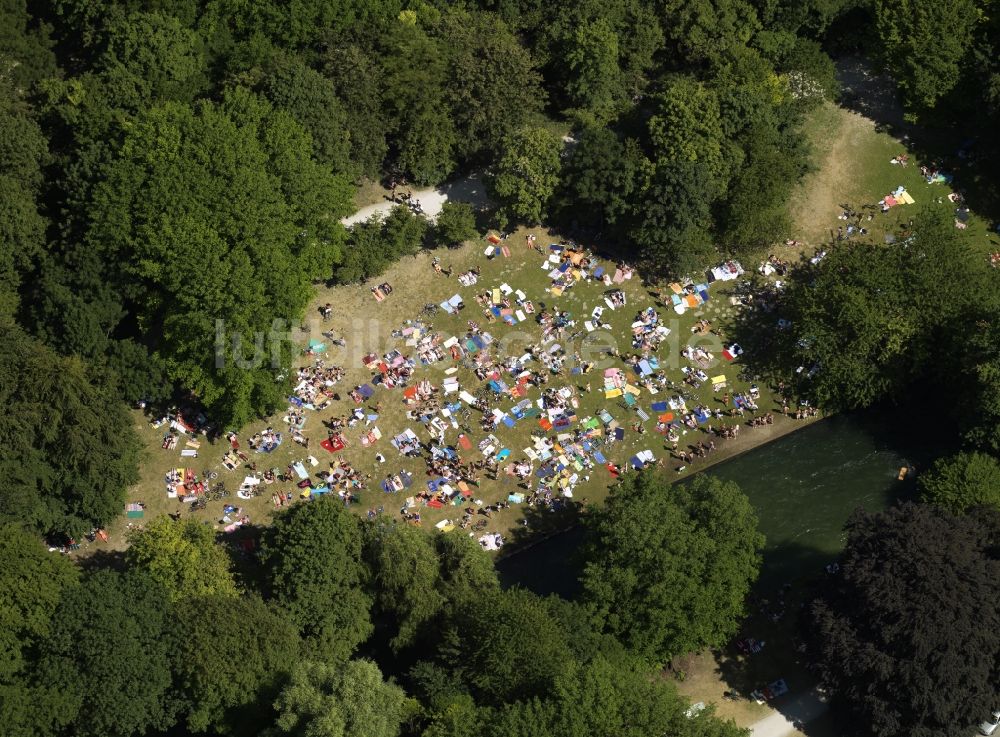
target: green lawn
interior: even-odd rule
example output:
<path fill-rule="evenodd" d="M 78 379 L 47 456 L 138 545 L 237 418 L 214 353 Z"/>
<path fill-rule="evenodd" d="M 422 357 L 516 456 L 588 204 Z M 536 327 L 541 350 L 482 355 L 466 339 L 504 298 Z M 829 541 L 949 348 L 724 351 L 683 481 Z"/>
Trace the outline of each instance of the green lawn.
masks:
<path fill-rule="evenodd" d="M 348 374 L 338 387 L 343 399 L 324 412 L 309 412 L 305 433 L 313 441 L 309 452 L 287 439 L 275 453 L 255 456 L 259 468 L 284 467 L 311 454 L 325 467 L 335 459 L 317 444 L 327 436 L 321 420 L 351 411 L 357 406 L 345 395 L 353 386 L 371 381 L 372 374 L 361 365 L 360 357 L 369 352 L 382 354 L 399 343 L 389 336 L 406 321 L 418 319 L 423 304 L 442 301 L 457 292 L 463 295 L 467 308 L 457 316 L 440 312 L 433 320 L 433 330 L 445 336 L 464 336 L 468 320 L 475 319 L 500 343 L 513 341 L 509 350 L 521 354 L 524 342 L 537 340 L 540 327 L 531 319 L 511 328 L 500 321 L 488 325 L 473 295 L 505 283 L 526 293 L 539 312 L 546 306 L 570 311 L 581 331 L 594 306 L 605 306 L 604 319 L 613 327 L 606 337 L 613 338 L 624 356 L 630 352 L 631 324 L 639 310 L 657 304 L 637 275 L 622 285 L 629 304 L 615 311 L 606 308 L 603 297 L 608 288 L 596 281 L 581 282 L 557 299 L 548 290 L 550 279 L 541 265 L 545 256 L 525 248 L 524 230 L 509 239 L 511 258 L 486 259 L 483 241 L 439 253 L 444 265 L 453 267 L 452 279 L 434 274 L 429 252 L 403 260 L 378 280 L 393 283 L 394 293 L 382 303 L 375 303 L 368 284 L 319 289 L 316 306 L 330 302 L 338 308 L 331 323 L 314 322 L 314 334 L 330 328 L 347 339 L 346 355 L 329 354 L 328 363 L 346 366 Z M 362 427 L 345 432 L 350 445 L 342 455 L 357 468 L 373 474 L 374 484 L 359 494 L 358 513 L 380 506 L 395 516 L 407 494 L 386 495 L 376 484 L 388 472 L 411 471 L 416 479 L 411 494 L 426 483 L 424 459 L 404 459 L 390 444 L 390 439 L 409 426 L 424 440 L 429 436 L 419 422 L 407 420 L 401 390 L 378 388 L 370 404 L 380 400 L 383 409 L 377 423 L 383 438 L 370 448 L 361 447 Z M 667 399 L 673 392 L 661 392 L 653 398 L 644 388 L 637 404 L 650 415 L 642 435 L 630 428 L 639 416 L 619 405 L 620 399 L 606 399 L 603 390 L 603 367 L 624 365 L 621 359 L 608 359 L 596 348 L 597 367 L 587 376 L 553 377 L 548 386 L 569 385 L 578 396 L 580 422 L 606 408 L 626 429 L 624 441 L 604 451 L 609 460 L 623 464 L 636 452 L 647 449 L 674 468 L 680 465 L 664 448 L 664 438 L 655 432 L 656 414 L 650 407 L 651 401 Z M 179 450 L 160 450 L 163 431 L 151 428 L 146 418 L 136 413 L 136 421 L 148 448 L 140 482 L 129 494 L 130 499 L 146 502 L 147 516 L 178 511 L 188 514 L 188 506 L 166 497 L 163 477 L 170 468 L 217 469 L 230 490 L 237 488 L 246 470 L 227 471 L 220 466 L 226 443 L 202 441 L 198 459 L 181 459 Z M 725 289 L 730 283 L 717 282 L 710 288 L 710 302 L 679 317 L 671 308 L 657 307 L 660 317 L 672 331 L 657 352 L 669 378 L 681 383 L 681 367 L 689 365 L 678 353 L 692 338 L 691 325 L 704 316 L 721 333 L 735 314 Z M 739 364 L 722 360 L 723 337 L 708 334 L 697 341 L 715 355 L 717 365 L 706 374 L 727 376 L 729 392 L 747 390 L 749 382 L 740 377 Z M 519 421 L 512 429 L 502 425 L 494 433 L 516 460 L 531 443 L 531 433 L 541 431 L 535 419 Z M 775 425 L 731 441 L 720 440 L 712 461 L 799 425 L 779 416 Z M 574 489 L 574 500 L 601 501 L 613 477 L 600 465 Z M 278 484 L 267 488 L 265 495 L 241 504 L 255 522 L 265 522 L 272 513 L 271 491 L 299 491 L 290 484 Z M 488 505 L 514 492 L 514 482 L 484 480 L 475 495 Z M 526 507 L 515 505 L 491 518 L 489 531 L 523 530 L 517 524 Z M 440 385 L 453 361 L 418 367 L 416 376 Z M 429 528 L 442 519 L 459 519 L 460 509 L 447 506 L 442 510 L 422 509 L 423 526 Z M 698 391 L 685 387 L 699 401 L 713 408 L 722 404 L 708 382 Z M 466 288 L 458 284 L 457 275 L 473 265 L 483 270 L 478 285 Z M 464 389 L 474 394 L 481 384 L 470 370 L 461 365 L 456 375 Z M 242 439 L 269 425 L 284 431 L 281 414 L 241 430 Z M 215 501 L 197 516 L 217 524 L 223 502 Z M 557 515 L 532 513 L 532 531 L 556 522 Z M 776 407 L 767 387 L 761 386 L 761 411 L 772 410 Z M 473 412 L 473 444 L 486 435 L 478 429 L 479 412 Z M 692 430 L 681 439 L 682 446 L 708 437 Z M 559 239 L 535 229 L 539 243 L 546 245 Z M 375 459 L 376 451 L 384 454 L 388 462 L 380 466 Z M 446 441 L 454 443 L 459 432 L 450 429 Z M 499 406 L 507 409 L 516 402 L 508 396 Z M 480 458 L 476 447 L 462 457 Z M 691 463 L 685 474 L 705 466 Z M 539 389 L 532 389 L 528 398 L 540 397 Z M 614 270 L 614 264 L 603 262 L 606 269 Z M 572 432 L 579 423 L 560 432 Z"/>
<path fill-rule="evenodd" d="M 902 143 L 886 133 L 877 131 L 873 122 L 827 102 L 810 116 L 804 129 L 814 153 L 815 170 L 806 176 L 790 203 L 795 229 L 792 236 L 813 248 L 828 242 L 842 221 L 836 220 L 845 204 L 857 209 L 862 205 L 876 203 L 899 186 L 904 186 L 916 204 L 893 207 L 887 214 L 878 213 L 868 226 L 874 241 L 882 243 L 884 234 L 896 231 L 925 206 L 940 207 L 953 212 L 956 206 L 946 199 L 952 188 L 945 184 L 928 184 L 918 170 L 922 163 L 912 152 L 907 166 L 891 165 L 890 160 L 907 150 Z M 986 242 L 988 234 L 986 222 L 974 216 L 969 221 L 968 231 L 977 241 Z M 961 188 L 963 178 L 959 174 L 954 184 Z"/>

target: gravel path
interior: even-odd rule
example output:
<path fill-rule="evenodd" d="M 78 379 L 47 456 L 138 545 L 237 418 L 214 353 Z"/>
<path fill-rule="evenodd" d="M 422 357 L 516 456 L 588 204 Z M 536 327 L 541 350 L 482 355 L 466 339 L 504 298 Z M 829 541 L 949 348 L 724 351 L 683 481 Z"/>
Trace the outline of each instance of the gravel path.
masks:
<path fill-rule="evenodd" d="M 489 203 L 482 180 L 476 173 L 461 179 L 437 187 L 411 191 L 410 203 L 413 208 L 419 205 L 420 210 L 432 223 L 440 212 L 444 203 L 450 199 L 470 203 L 479 208 Z M 363 221 L 374 215 L 385 216 L 397 203 L 387 200 L 361 208 L 354 214 L 340 221 L 347 227 Z"/>
<path fill-rule="evenodd" d="M 799 723 L 805 724 L 824 713 L 827 708 L 827 703 L 814 691 L 810 691 L 792 700 L 783 699 L 780 710 L 757 722 L 750 727 L 752 737 L 786 737 L 800 732 L 794 724 Z"/>

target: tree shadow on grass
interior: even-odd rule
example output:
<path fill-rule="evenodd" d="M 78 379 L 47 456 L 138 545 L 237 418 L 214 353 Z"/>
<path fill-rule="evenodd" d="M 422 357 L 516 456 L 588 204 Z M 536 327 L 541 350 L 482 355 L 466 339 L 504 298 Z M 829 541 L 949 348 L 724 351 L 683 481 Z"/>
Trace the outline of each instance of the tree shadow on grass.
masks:
<path fill-rule="evenodd" d="M 588 507 L 569 499 L 557 510 L 537 506 L 525 507 L 521 512 L 527 524 L 522 524 L 511 530 L 502 555 L 495 562 L 503 586 L 522 586 L 542 596 L 554 594 L 568 600 L 575 600 L 583 591 L 579 580 L 583 570 L 585 548 L 588 538 L 584 521 Z"/>
<path fill-rule="evenodd" d="M 878 127 L 892 131 L 896 135 L 909 135 L 910 129 L 905 120 L 902 106 L 895 83 L 887 74 L 879 72 L 869 60 L 861 56 L 850 55 L 836 60 L 837 80 L 840 85 L 839 103 L 845 108 L 861 115 L 875 122 Z"/>
<path fill-rule="evenodd" d="M 921 119 L 917 125 L 907 120 L 894 81 L 886 74 L 878 71 L 873 63 L 864 57 L 851 55 L 837 60 L 837 77 L 841 87 L 840 105 L 871 120 L 878 130 L 897 138 L 923 163 L 937 167 L 955 179 L 940 191 L 942 197 L 953 189 L 963 195 L 968 206 L 979 215 L 995 222 L 1000 218 L 1000 190 L 995 173 L 1000 160 L 1000 150 L 986 133 L 991 128 L 979 112 L 964 116 L 945 98 L 939 104 L 937 110 L 921 113 Z M 953 95 L 960 95 L 959 89 Z"/>
<path fill-rule="evenodd" d="M 578 523 L 570 527 L 535 540 L 532 544 L 525 542 L 521 547 L 497 560 L 496 567 L 503 586 L 521 586 L 541 596 L 554 594 L 568 600 L 577 599 L 581 592 L 580 577 L 583 567 L 583 549 L 586 542 L 586 529 Z"/>
<path fill-rule="evenodd" d="M 126 567 L 125 560 L 125 551 L 121 550 L 98 549 L 87 555 L 80 556 L 76 558 L 76 563 L 82 570 L 90 572 L 101 570 L 107 570 L 124 571 Z"/>
<path fill-rule="evenodd" d="M 532 505 L 517 506 L 517 511 L 523 519 L 516 526 L 509 530 L 505 538 L 504 557 L 520 552 L 533 546 L 551 536 L 562 532 L 579 524 L 582 512 L 579 504 L 572 499 L 559 498 L 553 507 L 547 507 Z"/>
<path fill-rule="evenodd" d="M 825 704 L 818 701 L 815 688 L 819 678 L 805 648 L 805 629 L 809 606 L 830 574 L 824 568 L 836 560 L 836 556 L 827 552 L 794 543 L 786 543 L 765 551 L 762 578 L 753 588 L 747 607 L 748 614 L 737 635 L 726 647 L 713 651 L 720 679 L 741 698 L 748 698 L 753 691 L 762 690 L 779 679 L 784 679 L 789 693 L 768 700 L 768 704 L 791 721 L 800 721 L 807 724 L 826 710 Z M 800 573 L 789 585 L 775 586 L 775 576 L 769 575 L 768 566 L 778 564 L 788 568 L 790 561 Z M 758 653 L 736 644 L 755 641 L 763 646 Z"/>
<path fill-rule="evenodd" d="M 744 351 L 739 360 L 744 378 L 757 382 L 765 382 L 775 388 L 784 382 L 787 394 L 808 395 L 807 366 L 797 373 L 801 359 L 796 348 L 794 325 L 785 322 L 791 315 L 784 305 L 787 289 L 779 291 L 757 274 L 752 274 L 735 297 L 742 300 L 735 317 L 727 326 L 727 333 Z M 812 266 L 804 255 L 800 262 L 793 267 L 788 280 L 809 280 Z"/>
<path fill-rule="evenodd" d="M 240 583 L 251 589 L 258 591 L 263 591 L 265 578 L 263 569 L 261 565 L 261 543 L 266 527 L 258 524 L 245 524 L 230 533 L 219 532 L 216 537 L 217 543 L 221 544 L 228 554 L 231 560 L 232 569 Z"/>

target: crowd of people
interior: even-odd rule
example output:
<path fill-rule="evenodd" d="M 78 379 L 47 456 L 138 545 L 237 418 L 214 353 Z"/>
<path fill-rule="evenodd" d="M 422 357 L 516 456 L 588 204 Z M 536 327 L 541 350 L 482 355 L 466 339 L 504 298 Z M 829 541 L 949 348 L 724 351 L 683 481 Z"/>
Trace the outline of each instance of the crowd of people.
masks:
<path fill-rule="evenodd" d="M 719 440 L 738 437 L 741 424 L 756 428 L 774 423 L 773 413 L 760 413 L 757 388 L 731 394 L 714 386 L 714 406 L 690 400 L 690 392 L 710 381 L 707 371 L 717 364 L 713 351 L 694 340 L 682 350 L 681 380 L 671 379 L 657 356 L 670 332 L 654 305 L 636 310 L 631 326 L 631 350 L 624 355 L 609 347 L 606 357 L 620 366 L 604 375 L 604 390 L 620 399 L 593 416 L 578 417 L 583 399 L 591 394 L 593 362 L 581 356 L 575 340 L 589 331 L 610 327 L 606 317 L 630 303 L 622 284 L 635 274 L 630 265 L 619 263 L 609 275 L 591 254 L 571 243 L 550 246 L 548 254 L 532 238 L 527 245 L 545 254 L 552 296 L 539 306 L 525 293 L 506 284 L 474 294 L 484 317 L 466 320 L 462 334 L 451 337 L 433 326 L 435 312 L 404 321 L 391 335 L 400 344 L 380 355 L 368 354 L 362 360 L 371 377 L 341 395 L 337 390 L 348 373 L 342 366 L 327 364 L 324 346 L 311 344 L 310 360 L 296 371 L 294 388 L 282 419 L 289 429 L 284 434 L 269 427 L 246 440 L 250 454 L 272 453 L 287 435 L 307 453 L 311 450 L 310 414 L 325 410 L 323 448 L 334 459 L 325 465 L 312 455 L 285 467 L 257 470 L 257 458 L 242 450 L 234 434 L 222 463 L 232 471 L 243 465 L 266 485 L 294 483 L 299 493 L 273 492 L 274 505 L 282 506 L 304 497 L 336 493 L 346 505 L 355 503 L 362 492 L 373 487 L 405 497 L 398 507 L 403 520 L 422 525 L 427 509 L 455 508 L 454 526 L 473 531 L 484 530 L 496 514 L 516 504 L 554 510 L 576 503 L 574 489 L 600 472 L 611 482 L 639 468 L 664 465 L 671 455 L 682 463 L 678 471 L 716 452 Z M 394 431 L 390 442 L 410 468 L 415 460 L 423 467 L 420 483 L 404 468 L 383 475 L 352 464 L 347 434 L 361 432 L 361 443 L 375 456 L 375 468 L 388 462 L 377 444 L 386 403 L 402 403 L 401 416 L 425 432 Z M 536 334 L 519 355 L 505 355 L 482 325 L 499 321 L 531 323 Z M 604 456 L 624 442 L 628 431 L 634 440 L 647 436 L 649 420 L 667 457 L 656 459 L 651 449 L 639 451 L 626 463 L 616 463 Z M 594 298 L 602 304 L 579 313 L 557 299 L 570 287 L 590 280 L 611 287 Z M 536 423 L 528 447 L 514 454 L 497 438 L 519 423 Z M 434 261 L 433 270 L 444 279 L 458 279 L 461 287 L 475 287 L 483 278 L 478 266 L 456 274 L 451 266 Z M 670 398 L 652 403 L 657 417 L 651 418 L 637 397 L 664 392 Z M 420 372 L 427 366 L 451 363 L 442 382 Z M 713 332 L 711 321 L 702 317 L 691 328 L 693 339 Z M 456 370 L 463 368 L 479 385 L 464 391 Z M 480 542 L 491 550 L 504 542 L 490 532 Z M 719 271 L 727 280 L 741 271 L 735 262 Z M 325 322 L 334 318 L 332 304 L 318 308 Z M 707 301 L 707 286 L 691 283 L 702 301 Z M 328 330 L 323 337 L 340 346 L 346 342 Z M 753 293 L 746 304 L 767 298 L 765 293 Z M 386 296 L 392 288 L 384 284 L 372 289 Z M 785 263 L 772 258 L 771 267 L 785 269 Z M 369 508 L 369 515 L 384 512 L 380 505 Z"/>

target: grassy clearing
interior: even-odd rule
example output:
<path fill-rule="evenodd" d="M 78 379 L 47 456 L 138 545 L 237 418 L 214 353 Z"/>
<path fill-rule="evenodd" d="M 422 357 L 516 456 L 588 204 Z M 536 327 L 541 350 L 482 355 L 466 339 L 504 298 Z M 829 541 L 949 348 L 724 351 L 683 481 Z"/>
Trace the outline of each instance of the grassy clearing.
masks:
<path fill-rule="evenodd" d="M 546 304 L 570 311 L 580 321 L 603 301 L 604 285 L 583 282 L 555 300 L 547 291 L 549 280 L 539 265 L 543 257 L 524 248 L 525 229 L 510 238 L 511 258 L 485 259 L 481 242 L 437 254 L 457 274 L 474 265 L 483 269 L 477 286 L 462 289 L 455 280 L 433 274 L 430 252 L 402 260 L 374 283 L 319 289 L 307 320 L 319 315 L 314 308 L 331 301 L 337 308 L 335 319 L 314 330 L 331 329 L 348 339 L 348 355 L 329 355 L 328 362 L 349 368 L 338 389 L 345 398 L 324 413 L 310 413 L 305 432 L 314 442 L 309 452 L 287 440 L 274 454 L 256 457 L 259 468 L 283 467 L 312 453 L 324 466 L 333 459 L 316 445 L 326 434 L 320 421 L 355 408 L 346 391 L 371 379 L 371 373 L 360 366 L 361 355 L 388 351 L 390 331 L 417 317 L 425 302 L 439 302 L 459 291 L 468 307 L 456 317 L 438 313 L 432 328 L 445 336 L 464 335 L 467 320 L 475 319 L 498 340 L 515 330 L 539 331 L 532 321 L 510 328 L 502 323 L 486 325 L 473 294 L 506 283 L 526 292 L 540 310 Z M 806 129 L 816 148 L 819 167 L 802 182 L 793 204 L 796 234 L 807 253 L 829 240 L 842 204 L 873 203 L 902 183 L 918 202 L 877 216 L 870 226 L 875 242 L 913 216 L 924 203 L 951 208 L 946 185 L 929 185 L 920 177 L 916 158 L 905 168 L 889 164 L 889 159 L 903 151 L 901 143 L 876 130 L 870 120 L 828 104 L 813 114 Z M 778 677 L 785 677 L 795 692 L 808 687 L 813 680 L 795 659 L 793 613 L 776 623 L 755 613 L 748 619 L 743 633 L 768 643 L 763 653 L 748 659 L 731 652 L 697 654 L 681 664 L 687 675 L 679 688 L 693 700 L 717 703 L 719 713 L 745 726 L 765 716 L 769 710 L 746 701 L 734 703 L 722 699 L 722 691 L 733 687 L 745 693 Z M 426 479 L 423 460 L 404 459 L 389 444 L 390 437 L 409 426 L 424 440 L 428 436 L 418 423 L 406 420 L 400 390 L 378 389 L 373 400 L 384 404 L 377 424 L 384 436 L 372 449 L 360 447 L 360 427 L 346 432 L 351 445 L 343 454 L 357 469 L 373 474 L 373 487 L 359 493 L 358 513 L 380 506 L 393 515 L 403 503 L 403 495 L 385 495 L 376 484 L 387 473 L 405 469 L 414 473 L 416 489 Z M 186 506 L 165 496 L 163 477 L 169 469 L 180 466 L 217 469 L 229 488 L 235 490 L 246 471 L 226 472 L 219 464 L 227 445 L 203 441 L 198 460 L 183 464 L 178 451 L 160 450 L 161 430 L 151 429 L 147 418 L 136 412 L 136 425 L 147 446 L 140 482 L 129 492 L 129 500 L 146 502 L 146 518 L 165 513 L 191 514 Z M 684 359 L 670 361 L 691 337 L 690 326 L 701 316 L 711 320 L 718 334 L 717 355 L 733 313 L 729 310 L 725 285 L 715 284 L 709 304 L 678 317 L 670 310 L 658 305 L 659 314 L 674 331 L 658 352 L 669 378 L 679 382 Z M 604 397 L 600 369 L 587 376 L 566 378 L 565 383 L 577 389 L 580 420 L 606 408 L 627 428 L 637 417 Z M 604 314 L 621 349 L 628 352 L 631 321 L 639 310 L 658 303 L 637 277 L 621 286 L 628 296 L 628 307 Z M 670 458 L 654 428 L 656 414 L 649 411 L 650 395 L 644 390 L 639 403 L 651 416 L 645 436 L 628 429 L 623 443 L 604 453 L 618 464 L 647 447 L 662 459 Z M 722 441 L 709 461 L 713 463 L 803 425 L 779 416 L 773 426 L 756 430 L 746 429 L 738 440 Z M 516 506 L 491 518 L 489 531 L 522 532 L 521 520 L 527 515 L 534 532 L 557 520 L 553 515 Z M 599 466 L 576 488 L 573 498 L 598 503 L 606 497 L 611 477 Z M 532 420 L 522 420 L 512 430 L 502 426 L 494 433 L 517 459 L 537 427 Z M 256 524 L 265 524 L 275 511 L 269 499 L 271 490 L 298 491 L 287 484 L 277 484 L 260 497 L 241 504 Z M 475 495 L 488 504 L 504 498 L 514 485 L 484 479 Z M 749 382 L 739 375 L 738 364 L 724 364 L 708 374 L 725 373 L 733 392 L 747 389 Z M 423 525 L 431 531 L 438 520 L 461 516 L 456 507 L 423 511 Z M 439 385 L 452 361 L 419 368 L 416 375 Z M 111 529 L 111 541 L 92 548 L 122 549 L 128 522 L 122 518 Z M 393 284 L 395 292 L 380 305 L 372 299 L 369 287 L 382 280 Z M 214 502 L 196 516 L 219 529 L 222 502 Z M 280 415 L 241 430 L 242 439 L 269 425 L 284 430 Z M 457 372 L 463 388 L 474 393 L 479 383 L 467 368 Z M 720 406 L 711 386 L 692 394 L 708 406 Z M 985 224 L 973 216 L 968 227 L 977 240 L 986 238 Z M 772 411 L 776 405 L 768 387 L 762 386 L 761 410 Z M 560 239 L 536 229 L 539 243 L 546 244 Z M 372 185 L 363 203 L 382 196 L 379 189 Z M 682 446 L 702 438 L 700 432 L 684 436 Z M 774 251 L 787 258 L 799 255 L 777 246 Z M 378 450 L 389 460 L 383 467 L 374 461 Z M 705 469 L 705 461 L 682 474 Z M 751 270 L 757 264 L 748 258 L 743 265 Z M 483 436 L 476 426 L 473 443 Z M 789 600 L 788 610 L 794 612 L 797 604 Z"/>
<path fill-rule="evenodd" d="M 347 367 L 347 375 L 338 386 L 343 399 L 324 412 L 310 412 L 304 433 L 314 441 L 308 452 L 287 438 L 275 453 L 254 456 L 259 468 L 282 468 L 311 454 L 325 466 L 335 459 L 317 445 L 327 434 L 320 421 L 352 411 L 356 405 L 346 394 L 353 386 L 371 381 L 372 374 L 361 365 L 361 357 L 370 351 L 381 355 L 392 347 L 391 331 L 418 317 L 424 303 L 442 301 L 457 292 L 463 294 L 467 309 L 455 316 L 440 312 L 432 321 L 434 330 L 445 337 L 465 334 L 467 320 L 475 319 L 499 341 L 523 330 L 528 340 L 536 341 L 540 328 L 531 320 L 511 328 L 501 322 L 487 324 L 473 295 L 506 282 L 527 293 L 539 312 L 546 306 L 570 311 L 581 324 L 595 306 L 605 305 L 603 297 L 608 288 L 596 281 L 582 282 L 556 299 L 547 290 L 551 280 L 541 266 L 544 256 L 525 248 L 525 229 L 510 237 L 511 258 L 486 259 L 481 242 L 439 253 L 445 267 L 454 270 L 452 279 L 434 274 L 430 252 L 402 260 L 376 282 L 389 281 L 395 292 L 381 304 L 374 301 L 368 284 L 319 289 L 313 307 L 329 302 L 336 306 L 335 318 L 328 323 L 315 322 L 314 335 L 330 329 L 347 339 L 346 354 L 328 354 L 328 363 Z M 381 506 L 390 514 L 397 514 L 406 494 L 387 495 L 376 485 L 388 473 L 406 469 L 415 475 L 415 492 L 426 480 L 424 459 L 404 459 L 389 443 L 390 438 L 410 426 L 423 440 L 429 435 L 418 422 L 406 419 L 401 389 L 378 389 L 370 404 L 383 403 L 377 425 L 384 435 L 374 447 L 364 448 L 359 442 L 364 430 L 358 426 L 345 432 L 350 445 L 342 455 L 357 468 L 374 476 L 371 487 L 360 492 L 359 513 Z M 146 518 L 165 513 L 191 514 L 188 506 L 165 496 L 164 476 L 170 468 L 216 469 L 231 491 L 237 488 L 247 470 L 226 471 L 220 464 L 227 443 L 202 439 L 198 459 L 181 459 L 178 449 L 167 451 L 159 449 L 164 430 L 154 430 L 138 412 L 135 421 L 147 447 L 141 481 L 129 492 L 129 499 L 146 503 Z M 639 416 L 603 395 L 603 366 L 624 366 L 620 359 L 605 359 L 589 375 L 554 377 L 548 386 L 571 385 L 578 395 L 580 422 L 606 408 L 626 428 L 625 441 L 604 450 L 609 460 L 623 465 L 637 451 L 649 449 L 671 469 L 680 465 L 664 448 L 664 438 L 655 432 L 656 416 L 649 404 L 672 395 L 664 390 L 654 397 L 644 389 L 638 403 L 650 416 L 643 435 L 630 429 Z M 739 362 L 727 363 L 720 357 L 726 326 L 734 315 L 723 283 L 714 284 L 710 302 L 681 316 L 661 306 L 656 309 L 673 332 L 657 352 L 668 377 L 680 384 L 687 361 L 678 353 L 692 338 L 691 325 L 704 316 L 719 334 L 698 337 L 698 343 L 714 353 L 718 364 L 706 374 L 727 376 L 729 392 L 748 390 L 750 381 L 740 376 Z M 629 304 L 613 312 L 605 308 L 604 319 L 612 325 L 610 334 L 625 356 L 629 353 L 632 321 L 640 310 L 658 303 L 636 276 L 622 285 Z M 719 448 L 708 460 L 715 462 L 803 424 L 778 416 L 774 425 L 753 430 L 745 427 L 739 439 L 717 441 Z M 488 531 L 525 533 L 520 522 L 527 512 L 533 533 L 556 521 L 556 517 L 515 505 L 490 519 Z M 495 434 L 516 460 L 539 428 L 535 420 L 521 420 L 512 429 L 501 425 Z M 575 501 L 599 502 L 605 497 L 612 477 L 603 466 L 596 466 L 574 491 Z M 265 523 L 274 512 L 271 491 L 299 491 L 290 484 L 277 484 L 255 499 L 239 503 L 256 523 Z M 484 479 L 475 495 L 489 505 L 514 492 L 514 483 Z M 440 510 L 422 509 L 423 526 L 429 528 L 442 519 L 459 519 L 461 509 L 447 506 Z M 439 386 L 452 360 L 417 368 L 416 378 L 426 378 Z M 721 408 L 721 397 L 708 382 L 698 391 L 685 387 L 700 403 Z M 473 287 L 461 288 L 455 276 L 472 266 L 481 267 L 481 280 Z M 223 502 L 217 501 L 194 515 L 218 527 Z M 279 430 L 286 429 L 279 415 L 241 430 L 242 439 L 270 425 Z M 461 366 L 455 375 L 472 394 L 481 384 L 469 369 Z M 778 406 L 766 386 L 761 386 L 760 411 L 772 411 Z M 123 546 L 124 520 L 112 528 L 111 548 Z M 701 432 L 690 431 L 681 438 L 681 447 L 708 437 Z M 478 412 L 473 412 L 473 446 L 484 434 L 478 427 Z M 547 244 L 559 239 L 535 229 L 539 242 Z M 704 462 L 691 464 L 681 476 L 706 467 Z M 375 461 L 376 451 L 386 455 L 384 466 Z M 462 456 L 480 458 L 476 447 Z M 508 408 L 515 400 L 508 398 L 499 405 Z M 458 432 L 449 431 L 448 442 L 454 442 Z M 536 399 L 540 392 L 535 388 L 528 396 Z M 307 318 L 319 315 L 314 307 Z"/>
<path fill-rule="evenodd" d="M 886 233 L 895 232 L 926 205 L 954 210 L 955 206 L 946 199 L 952 188 L 944 184 L 928 184 L 918 170 L 922 162 L 911 152 L 908 166 L 890 165 L 891 159 L 907 150 L 901 142 L 888 134 L 877 130 L 873 121 L 828 102 L 819 108 L 805 125 L 805 132 L 814 152 L 816 168 L 804 178 L 791 199 L 795 238 L 803 243 L 807 252 L 831 241 L 842 221 L 836 220 L 845 204 L 857 209 L 864 204 L 874 204 L 901 185 L 915 198 L 915 204 L 894 207 L 886 214 L 878 213 L 868 226 L 875 242 L 882 242 Z M 986 223 L 974 216 L 969 223 L 969 230 L 976 238 L 985 240 L 987 236 Z"/>

